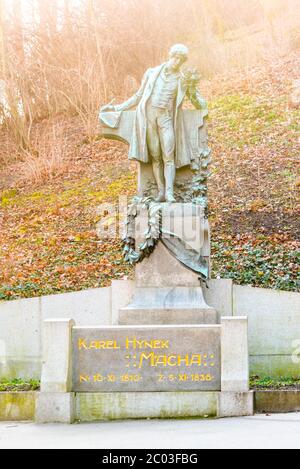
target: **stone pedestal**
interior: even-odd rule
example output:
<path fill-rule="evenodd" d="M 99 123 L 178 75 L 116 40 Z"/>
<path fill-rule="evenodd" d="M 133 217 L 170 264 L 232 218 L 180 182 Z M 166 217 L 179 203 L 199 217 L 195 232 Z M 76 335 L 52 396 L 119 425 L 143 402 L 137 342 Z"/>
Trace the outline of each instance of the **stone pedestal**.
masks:
<path fill-rule="evenodd" d="M 254 415 L 254 394 L 248 388 L 247 368 L 241 370 L 241 365 L 247 363 L 248 357 L 246 330 L 247 322 L 246 318 L 222 318 L 221 325 L 140 326 L 90 327 L 76 327 L 72 321 L 63 322 L 58 320 L 47 321 L 45 332 L 45 341 L 58 351 L 52 357 L 46 354 L 43 366 L 42 383 L 42 392 L 37 395 L 36 423 L 71 423 L 75 421 L 86 422 L 101 420 L 151 418 L 232 417 Z M 53 381 L 48 378 L 55 375 L 58 383 L 53 386 Z M 230 348 L 228 342 L 228 336 L 233 336 L 233 341 Z M 64 365 L 62 371 L 57 373 L 56 369 L 60 370 L 60 364 Z M 236 337 L 239 330 L 242 337 Z M 223 365 L 228 360 L 229 366 Z"/>
<path fill-rule="evenodd" d="M 165 287 L 159 288 L 155 287 L 145 288 L 144 287 L 136 289 L 134 298 L 132 303 L 119 311 L 119 325 L 155 325 L 208 324 L 217 324 L 217 312 L 205 303 L 201 287 Z"/>
<path fill-rule="evenodd" d="M 139 325 L 210 324 L 218 324 L 218 313 L 205 302 L 199 275 L 186 267 L 170 253 L 161 240 L 150 257 L 136 266 L 136 288 L 133 300 L 128 306 L 119 310 L 118 325 Z M 186 242 L 187 249 L 191 250 L 195 256 L 202 256 L 209 265 L 210 253 L 210 243 L 208 222 L 205 218 L 201 208 L 191 204 L 164 204 L 162 211 L 162 219 L 163 239 L 167 238 L 169 233 L 173 233 Z M 147 229 L 148 219 L 147 211 L 140 210 L 136 223 L 136 245 L 142 243 L 144 234 Z"/>
<path fill-rule="evenodd" d="M 71 346 L 72 338 L 72 332 L 75 322 L 71 319 L 44 320 L 43 331 L 43 361 L 41 383 L 41 392 L 37 395 L 35 421 L 38 423 L 73 423 L 75 418 L 74 405 L 74 394 L 72 391 L 72 350 Z"/>
<path fill-rule="evenodd" d="M 134 234 L 131 226 L 127 234 L 130 241 L 135 236 L 137 252 L 140 246 L 152 247 L 151 243 L 161 235 L 160 240 L 153 253 L 136 267 L 136 286 L 132 302 L 119 310 L 118 325 L 110 327 L 76 327 L 72 320 L 53 320 L 45 322 L 44 351 L 41 391 L 37 399 L 36 422 L 66 422 L 108 419 L 217 417 L 253 415 L 253 394 L 249 392 L 248 342 L 247 318 L 222 318 L 219 326 L 217 311 L 206 303 L 202 288 L 203 278 L 209 278 L 210 264 L 210 237 L 209 224 L 201 206 L 190 203 L 174 203 L 150 207 L 152 219 L 150 224 L 148 210 L 138 206 Z M 203 158 L 200 169 L 207 169 L 209 152 L 205 124 L 206 111 L 185 111 L 193 158 Z M 132 134 L 134 114 L 129 112 L 115 117 L 116 128 L 106 127 L 103 132 L 106 137 L 128 142 Z M 177 200 L 196 200 L 189 191 L 193 179 L 195 162 L 193 160 L 193 172 L 188 166 L 177 172 L 175 193 Z M 149 188 L 154 181 L 151 165 L 140 164 L 139 169 L 139 195 L 149 197 Z M 208 176 L 199 174 L 195 179 L 196 193 L 202 193 L 199 183 Z M 199 200 L 205 203 L 203 194 Z M 137 253 L 130 253 L 133 259 Z"/>

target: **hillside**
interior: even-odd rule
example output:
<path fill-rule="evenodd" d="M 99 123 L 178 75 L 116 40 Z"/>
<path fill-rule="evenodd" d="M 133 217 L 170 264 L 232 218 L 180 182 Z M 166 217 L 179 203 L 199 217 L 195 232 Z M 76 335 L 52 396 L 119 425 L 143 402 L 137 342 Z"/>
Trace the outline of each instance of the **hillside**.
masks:
<path fill-rule="evenodd" d="M 299 78 L 300 60 L 295 54 L 273 62 L 250 70 L 243 77 L 234 72 L 202 83 L 202 92 L 210 101 L 210 139 L 213 155 L 212 176 L 210 180 L 210 219 L 212 227 L 213 275 L 234 279 L 235 283 L 289 290 L 300 290 L 300 250 L 299 157 L 299 131 L 300 109 L 288 107 L 292 81 Z M 0 299 L 7 300 L 105 286 L 113 279 L 132 275 L 132 268 L 123 262 L 120 240 L 99 240 L 96 233 L 96 225 L 99 220 L 98 205 L 107 202 L 117 203 L 119 195 L 133 196 L 136 188 L 136 166 L 127 160 L 127 148 L 120 144 L 95 138 L 90 142 L 80 119 L 60 117 L 36 125 L 34 129 L 37 140 L 47 141 L 52 131 L 61 136 L 60 145 L 56 143 L 43 161 L 31 159 L 6 164 L 5 155 L 16 151 L 9 144 L 9 137 L 3 128 L 0 133 L 0 143 L 3 149 L 0 172 L 1 231 L 0 236 Z"/>

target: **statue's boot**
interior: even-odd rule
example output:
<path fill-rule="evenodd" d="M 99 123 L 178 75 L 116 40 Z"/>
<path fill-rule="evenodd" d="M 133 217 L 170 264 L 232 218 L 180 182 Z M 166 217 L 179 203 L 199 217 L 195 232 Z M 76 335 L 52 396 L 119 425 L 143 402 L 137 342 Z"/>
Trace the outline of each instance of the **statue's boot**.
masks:
<path fill-rule="evenodd" d="M 174 189 L 176 174 L 176 169 L 174 164 L 172 165 L 166 165 L 165 167 L 166 187 L 167 185 L 166 194 L 166 201 L 169 203 L 173 203 L 177 202 L 174 196 Z"/>
<path fill-rule="evenodd" d="M 161 203 L 161 202 L 165 202 L 166 198 L 165 191 L 165 184 L 163 167 L 162 163 L 158 162 L 154 162 L 153 165 L 153 171 L 154 175 L 158 188 L 158 195 L 155 201 Z"/>
<path fill-rule="evenodd" d="M 156 202 L 161 203 L 166 201 L 165 190 L 162 191 L 164 192 L 159 192 L 159 193 L 156 199 L 155 200 Z"/>

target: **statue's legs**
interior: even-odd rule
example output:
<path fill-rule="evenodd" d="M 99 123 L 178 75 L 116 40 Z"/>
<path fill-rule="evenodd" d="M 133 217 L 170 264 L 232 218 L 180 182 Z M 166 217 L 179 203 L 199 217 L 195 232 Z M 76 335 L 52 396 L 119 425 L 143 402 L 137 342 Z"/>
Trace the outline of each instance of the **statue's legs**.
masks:
<path fill-rule="evenodd" d="M 161 161 L 153 161 L 153 171 L 158 187 L 158 196 L 156 200 L 158 202 L 164 202 L 166 199 L 165 183 L 164 178 L 163 165 Z"/>
<path fill-rule="evenodd" d="M 152 158 L 154 175 L 159 191 L 157 201 L 162 202 L 166 200 L 169 202 L 175 202 L 174 193 L 174 187 L 176 174 L 175 161 L 175 141 L 174 122 L 172 113 L 170 111 L 163 109 L 149 107 L 147 111 L 147 143 L 149 152 Z"/>
<path fill-rule="evenodd" d="M 152 159 L 153 171 L 155 179 L 158 189 L 158 193 L 157 202 L 165 202 L 165 186 L 164 169 L 161 150 L 160 140 L 156 118 L 155 112 L 148 111 L 147 134 L 147 141 L 148 149 Z"/>
<path fill-rule="evenodd" d="M 162 112 L 161 118 L 159 116 L 158 122 L 160 141 L 162 151 L 164 166 L 164 173 L 166 184 L 166 201 L 172 203 L 176 202 L 174 195 L 174 188 L 176 175 L 175 158 L 175 136 L 173 114 L 166 110 Z"/>

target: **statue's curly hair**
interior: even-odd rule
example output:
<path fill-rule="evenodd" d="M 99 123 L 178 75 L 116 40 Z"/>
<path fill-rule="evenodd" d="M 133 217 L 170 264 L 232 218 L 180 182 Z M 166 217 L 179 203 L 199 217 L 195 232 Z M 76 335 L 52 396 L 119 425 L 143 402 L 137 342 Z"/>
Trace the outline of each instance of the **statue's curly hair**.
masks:
<path fill-rule="evenodd" d="M 176 44 L 172 46 L 169 52 L 169 56 L 172 57 L 173 57 L 176 55 L 180 55 L 184 57 L 187 60 L 189 52 L 189 51 L 188 47 L 182 44 Z"/>

